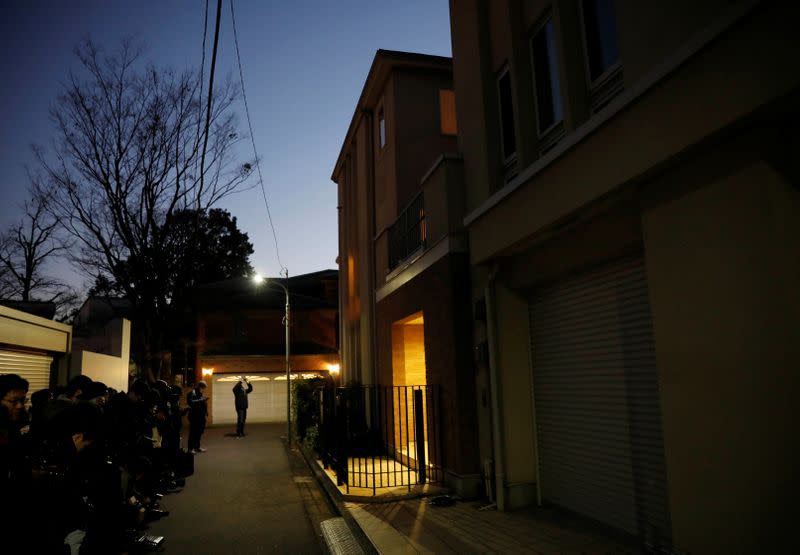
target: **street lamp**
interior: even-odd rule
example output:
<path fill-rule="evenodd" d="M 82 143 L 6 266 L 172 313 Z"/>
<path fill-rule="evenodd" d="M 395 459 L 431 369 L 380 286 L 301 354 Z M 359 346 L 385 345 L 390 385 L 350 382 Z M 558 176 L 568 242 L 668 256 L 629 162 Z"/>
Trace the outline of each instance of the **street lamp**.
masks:
<path fill-rule="evenodd" d="M 285 328 L 285 363 L 287 398 L 287 442 L 291 446 L 291 396 L 290 373 L 290 304 L 288 288 L 279 282 L 274 280 L 270 280 L 256 273 L 253 277 L 253 281 L 257 284 L 265 283 L 279 285 L 285 291 L 285 314 L 283 319 L 283 323 Z M 288 271 L 286 271 L 286 278 L 288 284 Z"/>

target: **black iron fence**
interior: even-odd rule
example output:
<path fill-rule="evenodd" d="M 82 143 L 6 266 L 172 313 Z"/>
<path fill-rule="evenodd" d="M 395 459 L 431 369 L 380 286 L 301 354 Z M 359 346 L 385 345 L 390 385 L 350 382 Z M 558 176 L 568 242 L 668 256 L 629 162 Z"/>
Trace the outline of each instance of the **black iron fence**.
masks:
<path fill-rule="evenodd" d="M 373 385 L 337 388 L 328 387 L 317 391 L 320 405 L 319 454 L 325 467 L 335 470 L 338 485 L 345 486 L 348 493 L 351 488 L 369 488 L 374 495 L 378 489 L 404 487 L 409 490 L 416 485 L 442 482 L 439 392 L 437 386 L 377 386 Z"/>

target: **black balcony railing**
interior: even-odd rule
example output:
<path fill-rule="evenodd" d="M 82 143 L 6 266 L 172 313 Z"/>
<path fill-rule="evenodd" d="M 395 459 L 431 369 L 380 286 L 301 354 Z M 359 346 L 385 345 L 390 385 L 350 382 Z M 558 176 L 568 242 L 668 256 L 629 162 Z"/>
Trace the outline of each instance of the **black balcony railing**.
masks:
<path fill-rule="evenodd" d="M 389 230 L 389 270 L 396 268 L 400 262 L 407 258 L 418 249 L 426 244 L 426 229 L 424 199 L 423 191 L 420 192 L 403 211 Z"/>
<path fill-rule="evenodd" d="M 439 422 L 438 388 L 434 386 L 356 386 L 341 388 L 327 388 L 318 390 L 321 407 L 320 438 L 320 455 L 324 466 L 335 470 L 338 486 L 345 486 L 347 493 L 352 488 L 364 488 L 372 490 L 373 495 L 380 489 L 402 487 L 410 491 L 414 485 L 443 482 L 441 462 L 441 440 Z"/>

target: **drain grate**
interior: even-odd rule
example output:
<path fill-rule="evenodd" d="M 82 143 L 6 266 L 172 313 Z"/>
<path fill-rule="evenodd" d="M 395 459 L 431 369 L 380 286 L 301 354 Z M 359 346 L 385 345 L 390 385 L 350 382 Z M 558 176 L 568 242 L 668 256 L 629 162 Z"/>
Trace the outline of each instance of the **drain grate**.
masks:
<path fill-rule="evenodd" d="M 321 529 L 327 545 L 330 551 L 334 555 L 363 555 L 364 553 L 345 521 L 342 517 L 336 517 L 321 522 Z"/>

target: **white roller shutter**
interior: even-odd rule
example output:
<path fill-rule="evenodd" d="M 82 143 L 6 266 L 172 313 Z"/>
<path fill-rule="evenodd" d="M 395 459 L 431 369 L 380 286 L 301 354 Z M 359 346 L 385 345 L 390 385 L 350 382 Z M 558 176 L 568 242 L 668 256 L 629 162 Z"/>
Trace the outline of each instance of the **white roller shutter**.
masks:
<path fill-rule="evenodd" d="M 542 499 L 639 536 L 648 544 L 669 544 L 671 528 L 667 505 L 665 470 L 655 352 L 645 270 L 641 259 L 627 261 L 581 276 L 565 280 L 555 286 L 535 292 L 530 301 L 533 366 Z"/>
<path fill-rule="evenodd" d="M 260 373 L 246 375 L 253 385 L 253 390 L 248 397 L 247 422 L 253 423 L 260 422 L 286 422 L 286 381 L 284 376 L 273 374 Z M 223 374 L 215 376 L 213 380 L 212 403 L 212 423 L 217 424 L 236 424 L 236 415 L 234 397 L 232 390 L 235 383 L 240 379 L 240 375 L 227 375 Z"/>
<path fill-rule="evenodd" d="M 29 381 L 29 394 L 43 389 L 48 389 L 50 386 L 50 370 L 53 359 L 51 356 L 40 354 L 35 354 L 4 350 L 0 350 L 0 374 L 5 374 L 12 373 L 17 374 Z"/>

